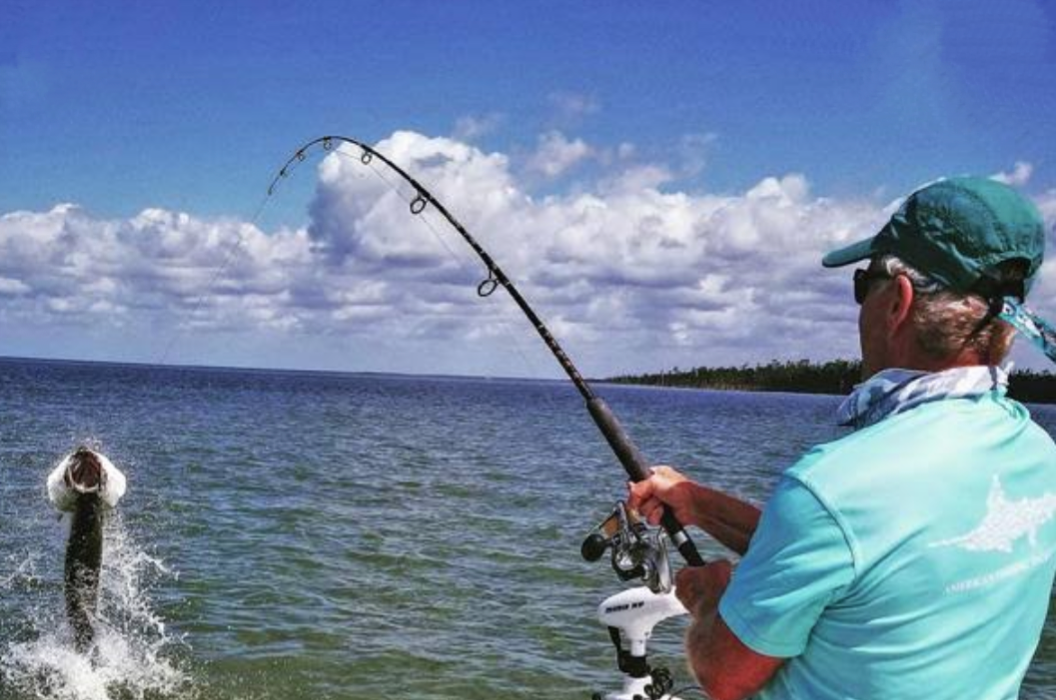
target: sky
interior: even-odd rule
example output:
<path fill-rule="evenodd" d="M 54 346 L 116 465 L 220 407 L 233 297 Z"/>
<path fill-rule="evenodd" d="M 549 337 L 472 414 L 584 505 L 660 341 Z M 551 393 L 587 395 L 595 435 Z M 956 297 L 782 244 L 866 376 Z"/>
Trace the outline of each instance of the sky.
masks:
<path fill-rule="evenodd" d="M 401 2 L 0 2 L 0 355 L 74 359 L 330 370 L 553 377 L 561 373 L 509 298 L 476 296 L 484 268 L 434 211 L 412 218 L 393 174 L 362 165 L 355 150 L 312 154 L 267 198 L 267 185 L 298 146 L 323 134 L 344 134 L 373 145 L 418 178 L 483 243 L 588 376 L 793 359 L 856 358 L 859 352 L 849 270 L 824 271 L 818 262 L 825 250 L 875 233 L 908 192 L 938 177 L 971 174 L 1002 178 L 1036 202 L 1052 232 L 1056 210 L 1056 6 L 1048 0 L 879 2 Z M 1056 262 L 1045 265 L 1030 302 L 1044 315 L 1056 319 Z M 1040 354 L 1021 346 L 1013 356 L 1019 366 L 1046 368 Z"/>

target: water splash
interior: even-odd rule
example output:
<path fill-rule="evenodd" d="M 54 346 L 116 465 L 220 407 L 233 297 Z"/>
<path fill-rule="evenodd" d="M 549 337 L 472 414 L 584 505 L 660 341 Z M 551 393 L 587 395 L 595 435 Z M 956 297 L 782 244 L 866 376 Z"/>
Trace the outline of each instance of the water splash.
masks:
<path fill-rule="evenodd" d="M 17 590 L 31 598 L 26 619 L 6 625 L 17 640 L 0 647 L 0 693 L 5 699 L 44 698 L 51 700 L 151 700 L 195 698 L 190 677 L 178 664 L 179 649 L 187 650 L 186 640 L 173 635 L 153 608 L 150 592 L 163 579 L 177 576 L 136 541 L 125 526 L 119 512 L 112 512 L 106 523 L 95 650 L 89 655 L 77 654 L 65 617 L 60 585 L 43 585 L 37 571 L 45 567 L 36 554 L 28 553 L 14 568 L 14 573 L 0 581 L 0 591 Z M 53 569 L 61 580 L 61 561 Z"/>

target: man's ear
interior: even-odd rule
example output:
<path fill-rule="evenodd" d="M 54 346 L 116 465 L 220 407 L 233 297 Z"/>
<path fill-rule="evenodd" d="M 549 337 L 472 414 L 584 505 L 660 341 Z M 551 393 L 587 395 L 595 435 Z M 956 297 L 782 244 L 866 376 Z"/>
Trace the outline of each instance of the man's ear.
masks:
<path fill-rule="evenodd" d="M 905 325 L 909 318 L 915 292 L 912 284 L 906 275 L 901 274 L 896 276 L 892 283 L 892 293 L 888 302 L 886 318 L 888 329 L 892 334 L 897 332 Z"/>

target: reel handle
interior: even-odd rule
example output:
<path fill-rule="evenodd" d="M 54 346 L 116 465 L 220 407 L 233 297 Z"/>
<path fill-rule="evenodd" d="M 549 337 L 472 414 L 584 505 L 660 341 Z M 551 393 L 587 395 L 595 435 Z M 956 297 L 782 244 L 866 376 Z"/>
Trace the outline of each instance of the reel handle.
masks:
<path fill-rule="evenodd" d="M 616 417 L 603 399 L 595 396 L 586 402 L 589 413 L 615 453 L 632 481 L 639 482 L 650 478 L 649 464 L 628 436 Z M 661 520 L 662 525 L 686 562 L 691 566 L 702 566 L 706 563 L 678 520 L 670 510 L 665 508 Z"/>
<path fill-rule="evenodd" d="M 581 555 L 583 559 L 589 562 L 595 562 L 601 559 L 610 544 L 610 540 L 600 533 L 594 532 L 587 536 L 581 546 Z"/>

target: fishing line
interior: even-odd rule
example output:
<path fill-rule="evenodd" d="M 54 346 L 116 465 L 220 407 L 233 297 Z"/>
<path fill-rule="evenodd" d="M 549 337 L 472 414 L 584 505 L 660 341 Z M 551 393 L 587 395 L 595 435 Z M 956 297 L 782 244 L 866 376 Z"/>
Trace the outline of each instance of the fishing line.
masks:
<path fill-rule="evenodd" d="M 461 270 L 469 276 L 470 271 L 464 259 L 456 255 L 453 249 L 449 247 L 444 239 L 433 225 L 428 217 L 423 213 L 419 218 L 432 233 L 434 237 L 441 245 L 458 265 Z M 414 201 L 410 198 L 399 188 L 398 183 L 393 182 L 379 169 L 372 162 L 366 166 L 381 180 L 400 198 L 409 206 Z M 334 152 L 340 157 L 351 159 L 350 155 L 340 150 Z"/>
<path fill-rule="evenodd" d="M 500 328 L 500 332 L 511 345 L 531 376 L 542 376 L 536 366 L 530 359 L 505 315 L 501 313 L 496 316 L 491 316 L 490 320 L 496 323 Z M 432 213 L 427 209 L 420 212 L 417 217 L 428 229 L 466 277 L 471 278 L 474 274 L 464 254 L 459 255 L 448 244 L 431 220 Z M 400 198 L 409 208 L 413 201 L 403 190 L 398 182 L 393 182 L 372 160 L 365 165 Z M 334 152 L 338 156 L 347 160 L 361 162 L 361 158 L 349 153 L 339 146 Z M 556 407 L 555 398 L 548 392 L 544 392 L 544 397 L 551 409 Z"/>
<path fill-rule="evenodd" d="M 245 241 L 244 229 L 240 225 L 236 230 L 236 235 L 234 240 L 226 249 L 220 263 L 209 278 L 202 292 L 195 297 L 190 312 L 191 324 L 206 300 L 213 295 L 213 289 L 217 282 L 227 270 L 237 251 L 241 248 Z M 248 222 L 249 226 L 258 228 L 259 221 L 272 198 L 274 190 L 275 182 L 273 181 L 266 192 L 261 198 Z M 154 364 L 161 365 L 166 364 L 176 343 L 192 331 L 190 330 L 176 330 L 157 357 Z M 295 162 L 288 162 L 281 174 L 282 179 L 288 177 L 306 160 L 306 156 L 302 156 Z"/>
<path fill-rule="evenodd" d="M 236 251 L 241 248 L 244 242 L 242 227 L 238 227 L 235 241 L 229 245 L 222 259 L 221 264 L 217 267 L 207 283 L 203 292 L 196 297 L 190 312 L 191 324 L 193 322 L 206 298 L 211 296 L 213 287 L 223 274 L 234 257 Z M 166 364 L 169 356 L 176 343 L 186 331 L 177 330 L 173 334 L 153 364 L 162 365 Z M 250 220 L 250 225 L 256 227 L 257 223 L 270 199 L 270 194 L 266 194 L 261 200 Z"/>
<path fill-rule="evenodd" d="M 424 212 L 419 218 L 425 225 L 467 278 L 471 276 L 471 272 L 465 259 L 457 255 L 440 234 Z M 365 165 L 381 180 L 386 184 L 393 193 L 410 206 L 413 200 L 406 195 L 400 188 L 398 183 L 392 181 L 379 169 L 372 162 Z M 339 148 L 333 153 L 341 158 L 359 161 L 360 159 Z"/>

